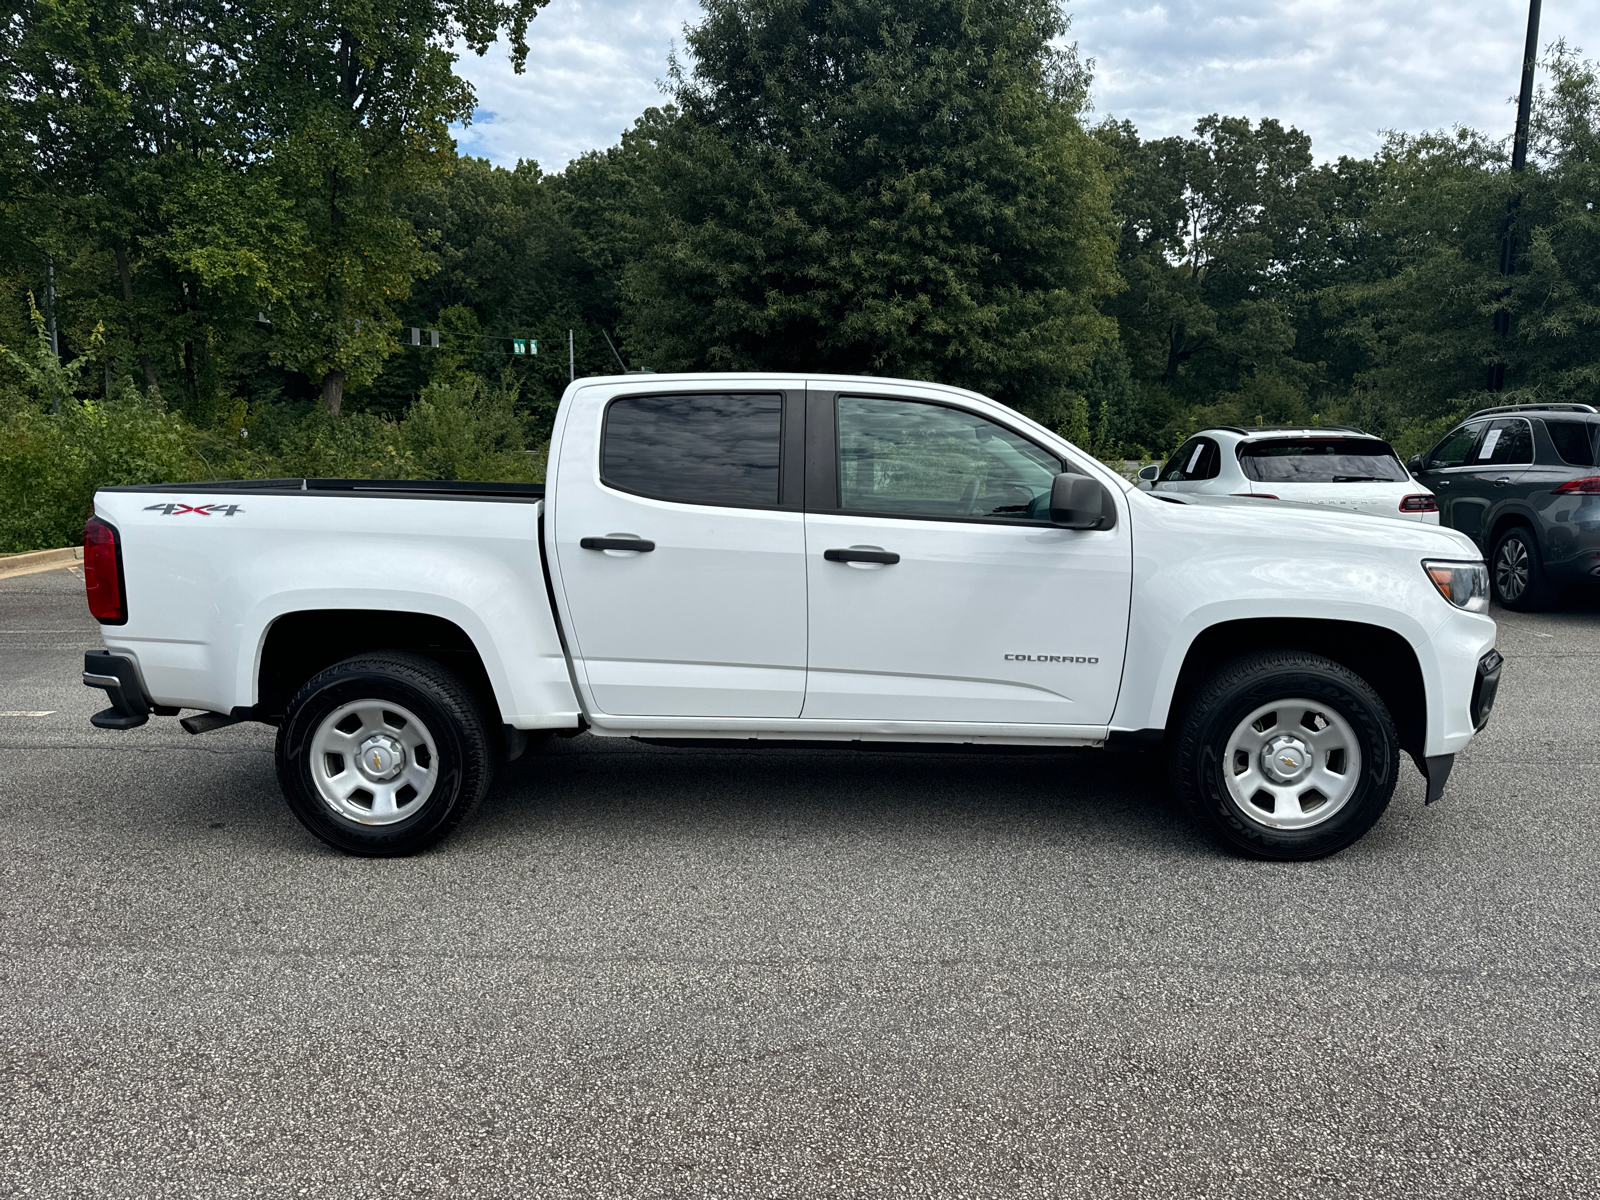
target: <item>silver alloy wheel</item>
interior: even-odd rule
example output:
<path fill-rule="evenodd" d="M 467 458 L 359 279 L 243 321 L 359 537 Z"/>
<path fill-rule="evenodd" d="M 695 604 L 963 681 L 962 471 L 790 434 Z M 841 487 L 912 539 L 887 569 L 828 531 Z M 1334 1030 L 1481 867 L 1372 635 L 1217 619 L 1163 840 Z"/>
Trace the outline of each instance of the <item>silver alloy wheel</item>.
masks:
<path fill-rule="evenodd" d="M 426 802 L 439 780 L 438 748 L 424 723 L 407 709 L 387 700 L 367 699 L 341 705 L 324 718 L 310 742 L 310 773 L 321 797 L 338 816 L 366 825 L 387 825 L 408 818 Z"/>
<path fill-rule="evenodd" d="M 1502 599 L 1511 602 L 1517 601 L 1527 588 L 1530 579 L 1531 567 L 1528 548 L 1519 536 L 1510 536 L 1502 543 L 1495 564 L 1495 583 Z"/>
<path fill-rule="evenodd" d="M 1288 698 L 1260 706 L 1239 722 L 1225 747 L 1224 776 L 1229 792 L 1244 816 L 1260 825 L 1279 830 L 1305 829 L 1326 821 L 1344 807 L 1356 790 L 1361 776 L 1362 755 L 1355 731 L 1346 718 L 1322 702 L 1304 698 Z"/>

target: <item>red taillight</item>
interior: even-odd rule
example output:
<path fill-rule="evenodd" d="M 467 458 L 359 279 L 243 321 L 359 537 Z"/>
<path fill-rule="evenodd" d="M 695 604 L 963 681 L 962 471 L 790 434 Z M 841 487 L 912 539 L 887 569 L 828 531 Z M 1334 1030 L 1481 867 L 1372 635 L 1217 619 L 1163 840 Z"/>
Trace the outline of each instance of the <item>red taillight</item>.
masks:
<path fill-rule="evenodd" d="M 1433 495 L 1429 494 L 1412 494 L 1404 497 L 1399 504 L 1399 511 L 1407 513 L 1427 513 L 1440 511 Z"/>
<path fill-rule="evenodd" d="M 1554 494 L 1600 494 L 1600 477 L 1585 477 L 1568 481 L 1552 489 Z"/>
<path fill-rule="evenodd" d="M 1259 498 L 1273 500 L 1279 500 L 1278 496 L 1272 494 L 1262 493 L 1237 493 L 1233 496 L 1244 498 Z"/>
<path fill-rule="evenodd" d="M 88 604 L 91 614 L 103 624 L 124 624 L 127 616 L 123 592 L 118 535 L 115 528 L 97 517 L 90 517 L 85 526 L 83 565 Z"/>

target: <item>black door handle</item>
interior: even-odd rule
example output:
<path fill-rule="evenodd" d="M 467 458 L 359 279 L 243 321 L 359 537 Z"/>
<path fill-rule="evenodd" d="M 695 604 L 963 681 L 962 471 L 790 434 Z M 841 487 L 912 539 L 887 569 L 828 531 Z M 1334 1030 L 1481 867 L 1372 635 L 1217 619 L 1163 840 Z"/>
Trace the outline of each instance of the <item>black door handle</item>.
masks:
<path fill-rule="evenodd" d="M 847 563 L 856 562 L 886 564 L 894 564 L 900 562 L 900 556 L 894 552 L 848 549 L 829 549 L 824 552 L 825 561 Z"/>
<path fill-rule="evenodd" d="M 595 537 L 585 537 L 580 540 L 580 548 L 597 551 L 614 550 L 645 552 L 653 551 L 656 545 L 653 541 L 637 538 Z"/>

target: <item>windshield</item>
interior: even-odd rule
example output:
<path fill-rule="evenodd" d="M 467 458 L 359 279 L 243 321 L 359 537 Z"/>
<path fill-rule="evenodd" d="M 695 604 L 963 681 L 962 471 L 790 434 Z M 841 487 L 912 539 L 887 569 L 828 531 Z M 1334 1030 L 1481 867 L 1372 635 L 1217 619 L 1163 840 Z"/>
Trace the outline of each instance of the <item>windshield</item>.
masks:
<path fill-rule="evenodd" d="M 1242 471 L 1250 480 L 1267 483 L 1404 482 L 1409 475 L 1388 443 L 1376 439 L 1328 438 L 1254 442 L 1241 445 L 1238 452 Z"/>

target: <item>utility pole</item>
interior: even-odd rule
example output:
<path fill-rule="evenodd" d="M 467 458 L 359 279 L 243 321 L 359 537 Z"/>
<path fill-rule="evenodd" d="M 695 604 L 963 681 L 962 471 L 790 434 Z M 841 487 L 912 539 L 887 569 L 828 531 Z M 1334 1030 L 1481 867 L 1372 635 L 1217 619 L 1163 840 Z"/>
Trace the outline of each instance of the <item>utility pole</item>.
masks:
<path fill-rule="evenodd" d="M 1511 169 L 1514 175 L 1520 175 L 1525 170 L 1528 144 L 1541 8 L 1541 0 L 1530 0 L 1526 40 L 1523 61 Z M 1510 328 L 1510 311 L 1503 306 L 1496 311 L 1494 318 L 1497 350 L 1496 360 L 1489 368 L 1488 391 L 1501 392 L 1505 384 L 1505 351 Z M 1520 201 L 1520 193 L 1513 191 L 1503 225 L 1500 270 L 1503 277 L 1509 277 L 1515 270 L 1514 216 Z M 1508 286 L 1501 291 L 1502 298 L 1509 294 Z"/>
<path fill-rule="evenodd" d="M 55 309 L 55 291 L 53 267 L 53 256 L 47 253 L 45 257 L 46 274 L 45 307 L 48 340 L 51 352 L 59 366 L 60 358 L 59 341 Z M 50 412 L 55 413 L 59 411 L 61 397 L 57 394 L 52 397 Z"/>
<path fill-rule="evenodd" d="M 574 331 L 569 328 L 569 383 L 575 381 Z"/>
<path fill-rule="evenodd" d="M 55 290 L 53 268 L 53 256 L 47 253 L 45 257 L 46 275 L 45 300 L 45 313 L 47 325 L 47 333 L 52 354 L 59 359 L 60 355 L 55 310 Z"/>

